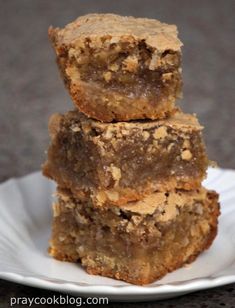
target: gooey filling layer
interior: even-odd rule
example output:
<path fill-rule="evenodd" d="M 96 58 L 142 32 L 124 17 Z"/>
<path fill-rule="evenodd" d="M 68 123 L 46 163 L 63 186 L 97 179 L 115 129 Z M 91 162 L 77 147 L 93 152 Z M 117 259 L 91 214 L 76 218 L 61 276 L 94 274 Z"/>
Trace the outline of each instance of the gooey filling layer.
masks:
<path fill-rule="evenodd" d="M 78 50 L 70 50 L 69 56 L 73 74 L 72 79 L 76 79 L 79 77 L 80 80 L 87 83 L 92 83 L 110 91 L 114 91 L 131 98 L 138 98 L 143 97 L 153 102 L 157 100 L 162 96 L 167 96 L 171 95 L 178 96 L 181 88 L 180 57 L 178 53 L 170 51 L 166 51 L 160 55 L 155 54 L 150 50 L 146 48 L 145 44 L 140 44 L 135 47 L 123 44 L 113 44 L 106 49 L 95 51 L 88 45 L 86 49 Z"/>

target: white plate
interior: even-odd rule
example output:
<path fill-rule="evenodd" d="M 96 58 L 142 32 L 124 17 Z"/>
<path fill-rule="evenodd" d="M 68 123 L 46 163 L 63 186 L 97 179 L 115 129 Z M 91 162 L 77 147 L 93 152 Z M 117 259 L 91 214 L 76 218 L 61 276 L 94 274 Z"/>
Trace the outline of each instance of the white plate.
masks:
<path fill-rule="evenodd" d="M 217 190 L 220 194 L 222 214 L 219 220 L 219 233 L 211 248 L 202 254 L 189 266 L 169 274 L 162 279 L 150 285 L 141 287 L 104 277 L 89 275 L 77 264 L 57 261 L 48 256 L 47 251 L 48 240 L 50 235 L 51 209 L 51 195 L 55 188 L 54 184 L 42 177 L 39 172 L 27 176 L 19 179 L 12 179 L 0 185 L 0 278 L 31 286 L 54 290 L 80 296 L 107 296 L 110 300 L 125 301 L 142 301 L 168 298 L 203 289 L 210 288 L 230 283 L 235 282 L 235 170 L 209 169 L 208 178 L 205 182 L 206 187 Z"/>

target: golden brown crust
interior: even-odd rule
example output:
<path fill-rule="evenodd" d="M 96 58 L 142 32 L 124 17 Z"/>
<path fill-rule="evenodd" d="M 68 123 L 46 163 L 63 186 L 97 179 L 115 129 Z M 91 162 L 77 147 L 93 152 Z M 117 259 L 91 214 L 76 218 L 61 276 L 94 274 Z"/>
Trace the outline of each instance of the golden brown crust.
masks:
<path fill-rule="evenodd" d="M 122 96 L 115 92 L 110 91 L 108 92 L 99 87 L 90 87 L 84 84 L 82 85 L 77 85 L 71 84 L 69 88 L 70 90 L 70 95 L 77 108 L 88 117 L 91 118 L 96 119 L 102 122 L 122 121 L 126 121 L 142 119 L 150 119 L 154 120 L 159 119 L 163 119 L 171 115 L 175 112 L 176 108 L 174 103 L 175 99 L 174 97 L 163 100 L 161 102 L 158 106 L 153 107 L 149 102 L 148 99 L 141 98 L 133 99 L 127 97 L 123 98 Z M 92 100 L 98 92 L 100 97 L 97 101 L 92 102 Z M 69 80 L 65 76 L 63 77 L 65 85 L 69 85 Z"/>
<path fill-rule="evenodd" d="M 84 42 L 88 37 L 95 47 L 99 47 L 102 43 L 103 38 L 111 37 L 111 42 L 114 43 L 121 40 L 128 41 L 136 40 L 140 41 L 144 40 L 148 46 L 157 50 L 160 52 L 167 50 L 179 51 L 182 45 L 180 41 L 177 37 L 178 32 L 175 25 L 169 25 L 153 19 L 141 18 L 135 18 L 131 16 L 121 16 L 113 14 L 89 14 L 78 18 L 73 22 L 69 24 L 63 29 L 49 27 L 49 34 L 52 40 L 59 45 L 74 44 L 79 41 Z"/>

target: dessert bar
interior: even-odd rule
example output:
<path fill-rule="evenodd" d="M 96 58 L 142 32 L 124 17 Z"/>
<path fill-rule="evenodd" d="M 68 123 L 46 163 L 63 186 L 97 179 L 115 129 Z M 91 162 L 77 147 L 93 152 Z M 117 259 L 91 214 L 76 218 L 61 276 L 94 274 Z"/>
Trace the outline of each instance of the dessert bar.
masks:
<path fill-rule="evenodd" d="M 50 119 L 49 128 L 51 139 L 51 144 L 48 151 L 48 158 L 43 167 L 44 175 L 55 180 L 59 186 L 71 189 L 75 195 L 87 194 L 91 196 L 97 205 L 102 205 L 106 203 L 123 204 L 129 201 L 139 200 L 144 196 L 158 190 L 167 190 L 176 188 L 190 190 L 198 187 L 205 176 L 208 163 L 201 132 L 202 128 L 194 116 L 177 112 L 166 120 L 121 122 L 115 123 L 103 123 L 88 118 L 77 111 L 72 111 L 62 115 L 56 114 Z"/>
<path fill-rule="evenodd" d="M 181 97 L 181 43 L 177 36 L 177 29 L 175 25 L 169 25 L 152 19 L 127 17 L 110 14 L 91 14 L 80 17 L 62 29 L 49 27 L 49 36 L 57 56 L 57 61 L 63 79 L 76 106 L 88 116 L 104 122 L 119 121 L 126 121 L 136 119 L 157 119 L 165 117 L 174 111 L 176 98 Z"/>
<path fill-rule="evenodd" d="M 53 207 L 54 215 L 49 253 L 58 260 L 70 261 L 75 262 L 80 261 L 88 273 L 111 277 L 139 285 L 150 283 L 170 272 L 194 260 L 198 254 L 210 246 L 217 232 L 217 220 L 219 213 L 218 197 L 216 193 L 202 188 L 192 191 L 183 191 L 177 190 L 169 192 L 156 192 L 137 202 L 131 202 L 120 207 L 115 206 L 95 208 L 90 199 L 77 199 L 68 190 L 58 189 L 58 200 Z"/>

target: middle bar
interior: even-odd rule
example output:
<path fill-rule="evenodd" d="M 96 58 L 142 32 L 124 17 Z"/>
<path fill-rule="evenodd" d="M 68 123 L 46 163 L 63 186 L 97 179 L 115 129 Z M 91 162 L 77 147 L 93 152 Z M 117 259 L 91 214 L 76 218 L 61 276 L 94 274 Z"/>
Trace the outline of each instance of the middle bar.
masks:
<path fill-rule="evenodd" d="M 195 116 L 178 112 L 166 119 L 155 121 L 140 121 L 109 123 L 103 123 L 88 118 L 77 111 L 71 111 L 63 115 L 56 114 L 52 116 L 49 125 L 49 129 L 51 137 L 51 144 L 48 151 L 48 158 L 43 167 L 44 174 L 57 182 L 59 186 L 71 189 L 75 195 L 79 196 L 89 194 L 97 205 L 103 206 L 106 202 L 118 205 L 141 199 L 146 195 L 158 190 L 183 189 L 187 190 L 196 189 L 204 178 L 208 164 L 208 159 L 206 154 L 201 132 L 202 128 L 199 124 Z"/>

